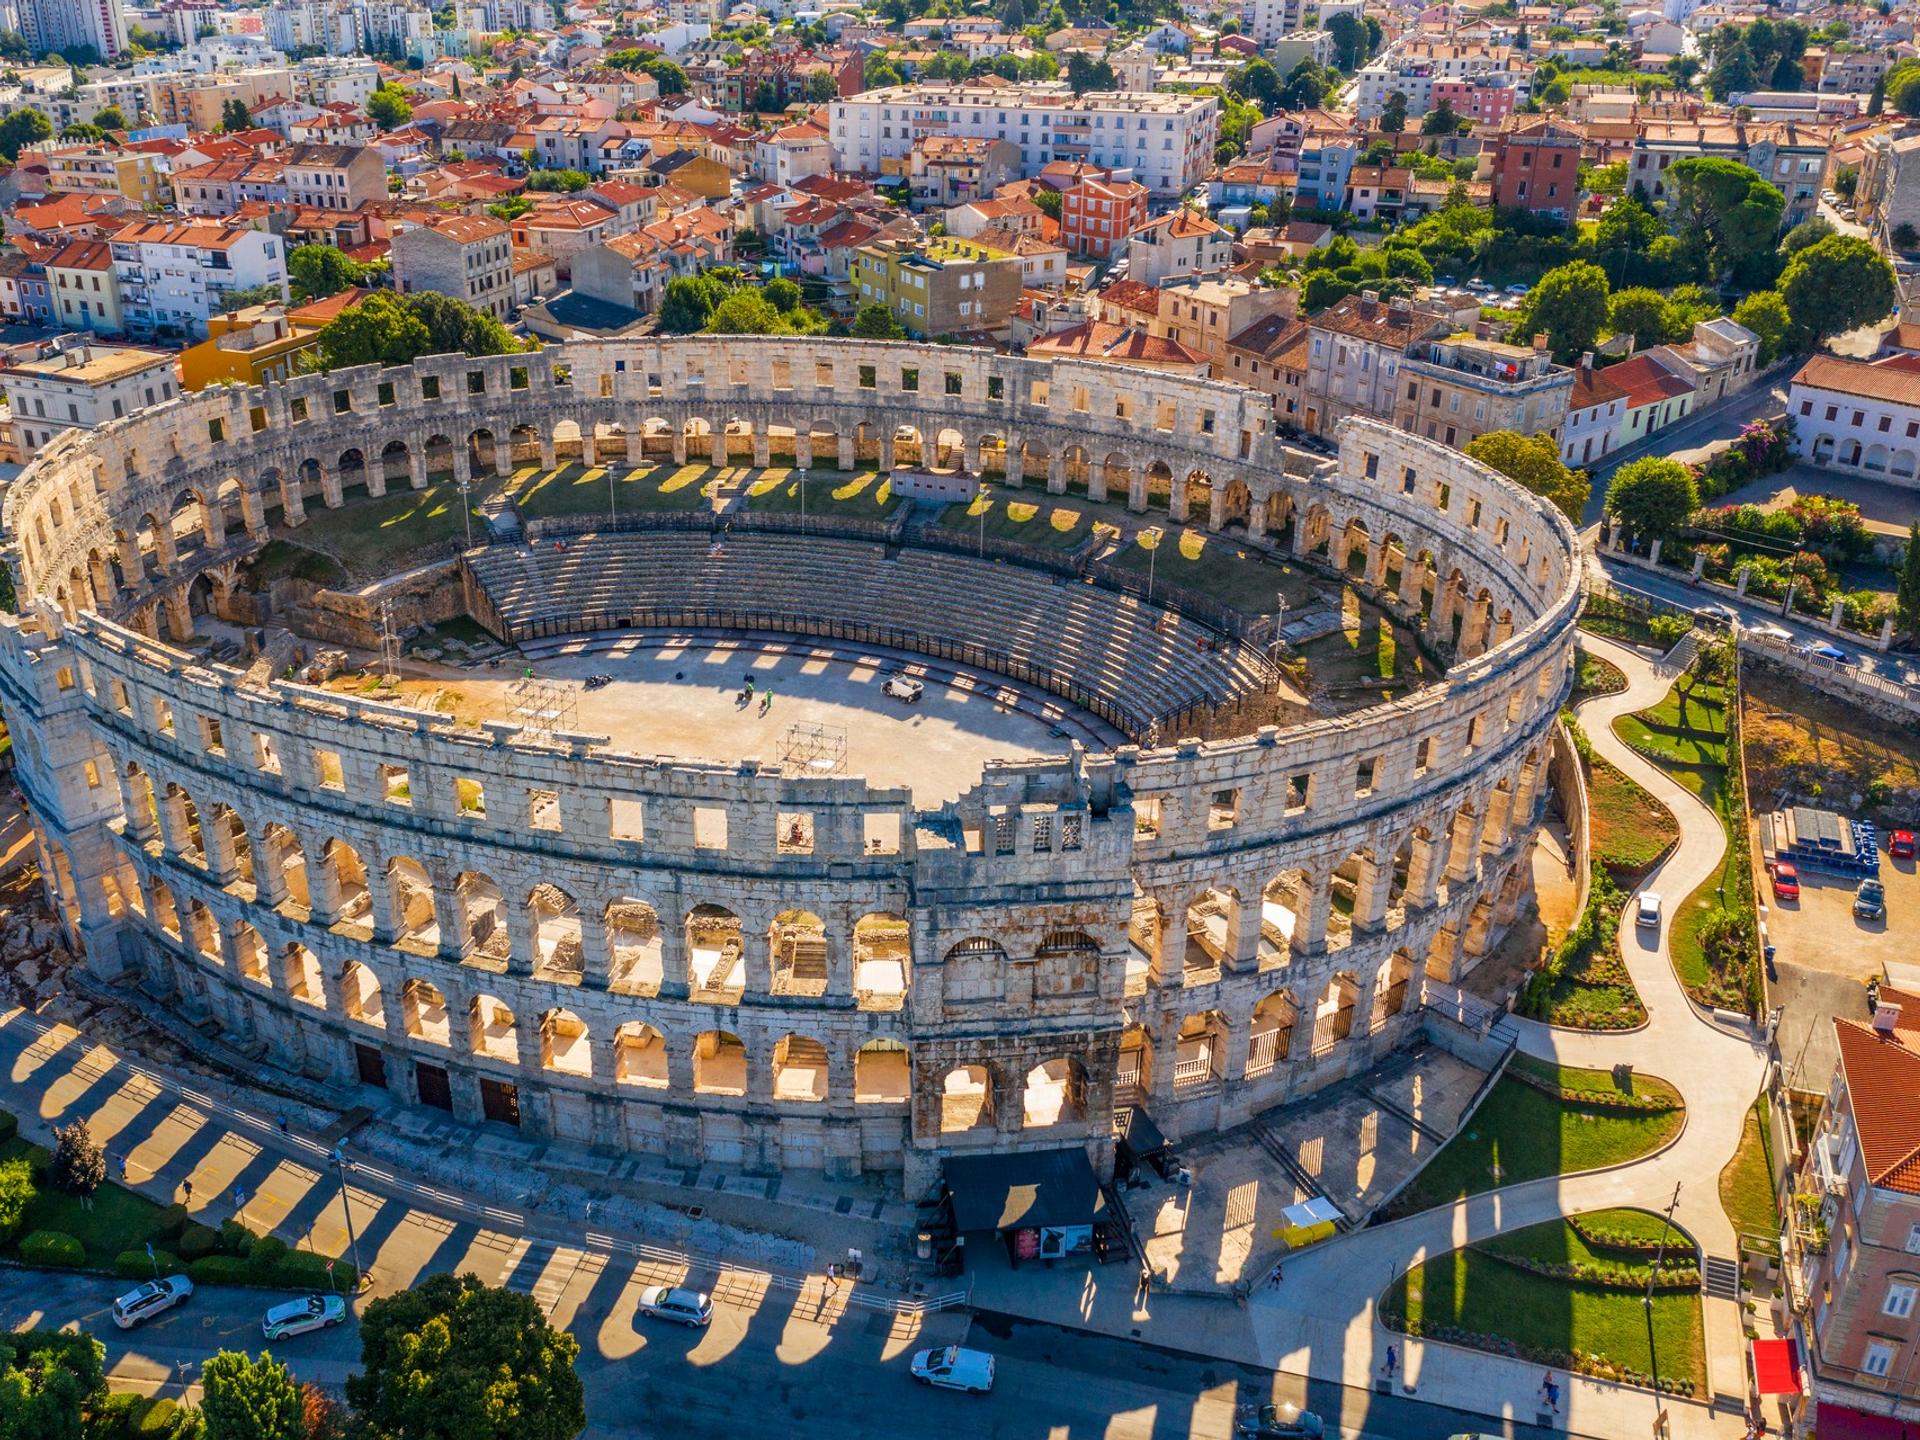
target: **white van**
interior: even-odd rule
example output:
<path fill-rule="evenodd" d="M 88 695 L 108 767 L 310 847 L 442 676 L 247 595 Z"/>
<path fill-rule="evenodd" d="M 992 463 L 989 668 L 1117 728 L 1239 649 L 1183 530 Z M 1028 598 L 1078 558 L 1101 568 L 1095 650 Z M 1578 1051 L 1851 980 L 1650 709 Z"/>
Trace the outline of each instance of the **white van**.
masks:
<path fill-rule="evenodd" d="M 918 703 L 922 698 L 925 687 L 921 681 L 902 675 L 895 675 L 889 677 L 883 684 L 883 694 L 908 704 Z"/>
<path fill-rule="evenodd" d="M 995 1360 L 991 1354 L 958 1346 L 919 1351 L 912 1357 L 911 1372 L 914 1378 L 930 1386 L 979 1393 L 991 1391 L 994 1382 Z"/>

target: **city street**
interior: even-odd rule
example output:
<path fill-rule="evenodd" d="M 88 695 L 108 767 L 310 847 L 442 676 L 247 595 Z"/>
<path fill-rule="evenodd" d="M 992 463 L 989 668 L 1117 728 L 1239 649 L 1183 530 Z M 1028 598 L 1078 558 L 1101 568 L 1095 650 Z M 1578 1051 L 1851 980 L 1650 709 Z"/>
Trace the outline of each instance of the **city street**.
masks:
<path fill-rule="evenodd" d="M 969 1341 L 998 1357 L 996 1389 L 986 1397 L 929 1391 L 907 1378 L 908 1355 L 921 1344 L 958 1337 L 968 1326 L 964 1317 L 936 1318 L 937 1335 L 919 1339 L 894 1334 L 890 1318 L 863 1314 L 813 1321 L 810 1307 L 718 1303 L 711 1329 L 700 1333 L 633 1317 L 633 1288 L 582 1268 L 558 1298 L 554 1313 L 581 1337 L 590 1436 L 715 1437 L 738 1435 L 743 1424 L 772 1425 L 798 1440 L 913 1434 L 926 1436 L 1133 1440 L 1161 1437 L 1227 1440 L 1237 1406 L 1268 1395 L 1270 1379 L 1251 1368 L 1172 1355 L 1135 1343 L 986 1315 L 974 1320 Z M 193 1397 L 200 1363 L 219 1348 L 260 1350 L 259 1316 L 277 1294 L 213 1288 L 133 1332 L 117 1331 L 105 1311 L 113 1296 L 131 1285 L 99 1277 L 14 1272 L 0 1276 L 0 1324 L 81 1324 L 103 1341 L 116 1387 Z M 1349 1440 L 1440 1440 L 1463 1431 L 1531 1438 L 1545 1431 L 1495 1428 L 1493 1422 L 1399 1398 L 1280 1378 L 1272 1393 L 1312 1404 Z M 358 1361 L 358 1333 L 351 1323 L 274 1347 L 299 1377 L 337 1387 Z"/>

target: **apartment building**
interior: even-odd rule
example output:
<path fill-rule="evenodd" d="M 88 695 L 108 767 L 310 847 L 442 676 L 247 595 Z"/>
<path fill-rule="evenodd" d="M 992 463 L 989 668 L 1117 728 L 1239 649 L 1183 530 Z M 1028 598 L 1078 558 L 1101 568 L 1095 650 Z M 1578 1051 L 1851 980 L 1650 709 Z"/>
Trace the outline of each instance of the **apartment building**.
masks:
<path fill-rule="evenodd" d="M 906 158 L 906 173 L 912 203 L 916 209 L 944 209 L 975 199 L 990 197 L 999 187 L 1018 177 L 1021 158 L 1019 148 L 1011 142 L 945 134 L 926 134 L 914 142 Z"/>
<path fill-rule="evenodd" d="M 1435 87 L 1449 81 L 1471 81 L 1479 77 L 1514 72 L 1516 53 L 1511 46 L 1434 40 L 1408 40 L 1393 46 L 1389 52 L 1361 68 L 1354 76 L 1355 114 L 1362 121 L 1376 120 L 1395 91 L 1405 95 L 1409 115 L 1422 116 L 1437 103 Z"/>
<path fill-rule="evenodd" d="M 1232 232 L 1183 205 L 1162 216 L 1144 222 L 1126 238 L 1129 278 L 1152 286 L 1225 272 L 1232 263 Z"/>
<path fill-rule="evenodd" d="M 1920 1134 L 1920 996 L 1882 986 L 1870 1025 L 1842 1018 L 1833 1021 L 1839 1056 L 1819 1121 L 1794 1182 L 1795 1195 L 1786 1218 L 1786 1306 L 1805 1369 L 1803 1388 L 1782 1397 L 1795 1432 L 1849 1440 L 1909 1434 L 1920 1424 Z"/>
<path fill-rule="evenodd" d="M 106 62 L 116 61 L 128 53 L 129 38 L 122 0 L 16 0 L 12 7 L 19 29 L 33 55 L 43 56 L 69 51 L 92 49 Z"/>
<path fill-rule="evenodd" d="M 1138 182 L 1085 177 L 1076 181 L 1062 194 L 1061 235 L 1070 252 L 1103 260 L 1111 258 L 1129 235 L 1148 219 L 1148 189 Z"/>
<path fill-rule="evenodd" d="M 271 286 L 283 300 L 287 295 L 286 249 L 283 239 L 267 232 L 204 221 L 155 221 L 141 221 L 121 229 L 110 237 L 123 320 L 128 333 L 140 336 L 206 338 L 210 315 L 229 308 L 228 295 Z"/>
<path fill-rule="evenodd" d="M 283 157 L 283 178 L 289 203 L 300 207 L 338 211 L 353 211 L 365 204 L 387 199 L 386 168 L 378 152 L 370 147 L 305 143 L 292 146 Z"/>
<path fill-rule="evenodd" d="M 1579 202 L 1578 176 L 1584 138 L 1579 130 L 1545 117 L 1530 117 L 1502 129 L 1492 144 L 1493 203 L 1497 206 L 1565 217 L 1571 214 Z"/>
<path fill-rule="evenodd" d="M 1854 203 L 1861 223 L 1883 241 L 1904 224 L 1920 230 L 1920 133 L 1881 132 L 1868 136 L 1858 172 Z"/>
<path fill-rule="evenodd" d="M 513 307 L 513 250 L 509 225 L 488 215 L 439 215 L 420 223 L 398 223 L 392 229 L 390 247 L 394 285 L 398 293 L 436 293 L 457 298 L 503 321 Z"/>
<path fill-rule="evenodd" d="M 1237 278 L 1198 278 L 1172 281 L 1159 288 L 1152 333 L 1169 338 L 1206 359 L 1215 378 L 1227 376 L 1230 366 L 1230 340 L 1264 317 L 1293 315 L 1298 298 L 1293 290 L 1262 286 Z"/>
<path fill-rule="evenodd" d="M 1912 489 L 1920 484 L 1920 373 L 1898 363 L 1873 363 L 1822 355 L 1811 357 L 1790 381 L 1788 413 L 1796 419 L 1796 447 L 1820 466 L 1869 476 Z"/>
<path fill-rule="evenodd" d="M 183 389 L 195 391 L 214 383 L 259 384 L 286 380 L 299 370 L 299 356 L 317 350 L 319 331 L 346 306 L 366 297 L 371 292 L 356 288 L 306 307 L 292 309 L 275 302 L 210 315 L 208 339 L 181 351 L 177 364 Z"/>
<path fill-rule="evenodd" d="M 1304 353 L 1305 371 L 1291 376 L 1283 370 L 1278 382 L 1282 391 L 1297 395 L 1297 412 L 1286 422 L 1313 433 L 1330 436 L 1340 420 L 1353 414 L 1392 422 L 1401 402 L 1401 368 L 1409 349 L 1419 341 L 1448 335 L 1454 328 L 1449 317 L 1400 298 L 1384 301 L 1370 291 L 1343 299 L 1307 321 L 1307 340 Z M 1275 354 L 1275 363 L 1283 362 L 1283 354 Z"/>
<path fill-rule="evenodd" d="M 18 363 L 6 372 L 8 397 L 13 415 L 16 442 L 23 454 L 32 454 L 66 429 L 95 427 L 173 397 L 177 390 L 174 374 L 174 357 L 169 353 L 129 348 L 109 348 L 68 336 L 51 343 L 38 358 Z"/>
<path fill-rule="evenodd" d="M 1155 195 L 1168 197 L 1184 193 L 1211 171 L 1219 121 L 1218 101 L 1212 96 L 1093 91 L 1076 97 L 1063 82 L 1006 87 L 927 83 L 884 88 L 832 101 L 828 111 L 837 171 L 878 175 L 898 166 L 921 137 L 937 133 L 1007 141 L 1019 147 L 1021 175 L 1029 179 L 1057 160 L 1128 170 Z"/>
<path fill-rule="evenodd" d="M 1315 125 L 1301 140 L 1295 189 L 1295 208 L 1330 212 L 1344 209 L 1351 175 L 1363 148 L 1360 138 L 1349 130 L 1337 131 Z"/>
<path fill-rule="evenodd" d="M 100 195 L 118 195 L 138 207 L 162 207 L 171 203 L 173 194 L 167 171 L 166 157 L 147 151 L 127 149 L 116 145 L 88 144 L 55 148 L 43 153 L 48 172 L 47 184 L 48 192 Z"/>
<path fill-rule="evenodd" d="M 1401 390 L 1393 420 L 1402 429 L 1459 449 L 1486 432 L 1505 430 L 1525 435 L 1547 435 L 1557 443 L 1567 415 L 1574 384 L 1572 369 L 1553 363 L 1544 336 L 1537 336 L 1528 348 L 1456 332 L 1442 337 L 1419 340 L 1409 347 L 1400 365 Z"/>
<path fill-rule="evenodd" d="M 973 331 L 1004 330 L 1021 295 L 1022 273 L 1020 259 L 971 241 L 948 237 L 928 242 L 922 247 L 895 241 L 880 241 L 860 248 L 853 259 L 852 282 L 857 306 L 877 301 L 886 305 L 910 335 L 917 339 Z"/>
<path fill-rule="evenodd" d="M 1628 156 L 1628 192 L 1642 191 L 1651 202 L 1667 199 L 1664 172 L 1679 160 L 1696 156 L 1724 156 L 1748 165 L 1783 192 L 1788 202 L 1784 222 L 1788 226 L 1814 215 L 1830 161 L 1832 133 L 1828 127 L 1785 122 L 1651 120 L 1644 122 Z M 1866 167 L 1863 163 L 1860 190 L 1866 191 Z"/>
<path fill-rule="evenodd" d="M 96 335 L 118 335 L 124 331 L 111 247 L 107 242 L 94 238 L 80 238 L 68 242 L 43 260 L 55 324 L 64 330 Z"/>

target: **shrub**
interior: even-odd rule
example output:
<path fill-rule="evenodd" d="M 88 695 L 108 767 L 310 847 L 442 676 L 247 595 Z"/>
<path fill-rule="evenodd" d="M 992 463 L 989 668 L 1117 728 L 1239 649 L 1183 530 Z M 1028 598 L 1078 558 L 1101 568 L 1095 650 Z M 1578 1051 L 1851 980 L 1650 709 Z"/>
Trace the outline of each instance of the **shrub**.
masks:
<path fill-rule="evenodd" d="M 357 1278 L 350 1264 L 343 1260 L 335 1263 L 331 1277 L 328 1272 L 326 1258 L 311 1252 L 287 1252 L 274 1264 L 264 1265 L 258 1260 L 262 1243 L 255 1247 L 254 1255 L 245 1259 L 227 1255 L 207 1255 L 189 1262 L 186 1270 L 197 1284 L 244 1286 L 306 1290 L 351 1291 Z"/>
<path fill-rule="evenodd" d="M 259 1237 L 243 1223 L 237 1219 L 230 1218 L 221 1225 L 219 1235 L 219 1246 L 221 1253 L 245 1257 L 251 1253 Z"/>
<path fill-rule="evenodd" d="M 19 1254 L 24 1264 L 44 1268 L 78 1269 L 86 1263 L 85 1246 L 77 1238 L 62 1232 L 47 1230 L 37 1230 L 30 1233 L 19 1243 Z"/>
<path fill-rule="evenodd" d="M 113 1268 L 116 1275 L 125 1279 L 146 1280 L 154 1279 L 156 1263 L 161 1277 L 182 1270 L 182 1261 L 173 1253 L 156 1248 L 151 1259 L 144 1249 L 123 1251 L 115 1257 Z"/>
<path fill-rule="evenodd" d="M 191 1221 L 191 1217 L 183 1204 L 174 1201 L 162 1211 L 154 1229 L 154 1238 L 173 1240 L 177 1238 Z"/>
<path fill-rule="evenodd" d="M 92 1195 L 106 1179 L 105 1151 L 94 1139 L 85 1120 L 78 1119 L 70 1124 L 55 1130 L 56 1148 L 49 1179 L 55 1188 L 66 1193 L 81 1196 Z"/>
<path fill-rule="evenodd" d="M 176 1246 L 179 1254 L 189 1261 L 216 1253 L 220 1249 L 221 1233 L 199 1222 L 190 1222 L 179 1231 Z"/>
<path fill-rule="evenodd" d="M 0 1243 L 10 1239 L 24 1222 L 26 1213 L 37 1194 L 31 1170 L 24 1160 L 15 1159 L 0 1163 Z"/>
<path fill-rule="evenodd" d="M 0 1111 L 0 1144 L 13 1139 L 18 1132 L 18 1118 L 9 1112 Z"/>
<path fill-rule="evenodd" d="M 258 1274 L 271 1275 L 278 1273 L 290 1253 L 286 1242 L 270 1234 L 255 1241 L 247 1258 L 251 1269 Z"/>
<path fill-rule="evenodd" d="M 1669 648 L 1680 641 L 1692 628 L 1691 621 L 1684 616 L 1662 613 L 1651 617 L 1649 627 L 1654 643 L 1661 648 Z"/>
<path fill-rule="evenodd" d="M 45 1178 L 53 1163 L 53 1153 L 45 1147 L 36 1144 L 28 1147 L 23 1155 L 37 1181 Z"/>

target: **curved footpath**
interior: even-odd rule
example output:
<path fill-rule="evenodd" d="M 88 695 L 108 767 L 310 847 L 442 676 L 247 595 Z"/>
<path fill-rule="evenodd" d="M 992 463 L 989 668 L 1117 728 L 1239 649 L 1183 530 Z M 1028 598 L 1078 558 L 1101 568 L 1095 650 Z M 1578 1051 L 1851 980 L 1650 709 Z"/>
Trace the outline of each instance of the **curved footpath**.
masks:
<path fill-rule="evenodd" d="M 1529 1422 L 1539 1419 L 1542 1370 L 1532 1363 L 1410 1339 L 1388 1330 L 1376 1320 L 1375 1303 L 1393 1279 L 1411 1265 L 1485 1237 L 1582 1211 L 1626 1204 L 1663 1212 L 1680 1186 L 1676 1221 L 1699 1241 L 1706 1256 L 1737 1258 L 1734 1232 L 1720 1204 L 1717 1178 L 1738 1147 L 1746 1114 L 1762 1082 L 1766 1060 L 1759 1040 L 1720 1029 L 1701 1017 L 1674 976 L 1667 941 L 1675 910 L 1721 863 L 1726 838 L 1717 817 L 1688 791 L 1613 735 L 1614 718 L 1656 704 L 1673 683 L 1672 672 L 1632 650 L 1583 633 L 1581 644 L 1619 667 L 1629 677 L 1626 691 L 1586 701 L 1579 714 L 1594 749 L 1667 805 L 1679 824 L 1679 842 L 1644 885 L 1664 897 L 1657 937 L 1629 924 L 1620 929 L 1620 950 L 1650 1015 L 1639 1032 L 1575 1032 L 1509 1016 L 1524 1053 L 1566 1064 L 1603 1069 L 1623 1062 L 1673 1083 L 1685 1099 L 1688 1120 L 1680 1137 L 1658 1153 L 1609 1169 L 1514 1185 L 1340 1238 L 1288 1259 L 1281 1288 L 1256 1290 L 1251 1307 L 1255 1332 L 1268 1363 L 1291 1373 L 1363 1386 L 1379 1375 L 1388 1344 L 1400 1352 L 1402 1377 L 1423 1399 Z M 1708 1382 L 1700 1401 L 1660 1400 L 1645 1390 L 1558 1374 L 1564 1396 L 1556 1426 L 1594 1437 L 1647 1436 L 1663 1402 L 1675 1438 L 1739 1433 L 1746 1388 L 1742 1316 L 1733 1300 L 1704 1299 Z M 1716 1394 L 1724 1398 L 1718 1416 L 1702 1402 Z"/>

